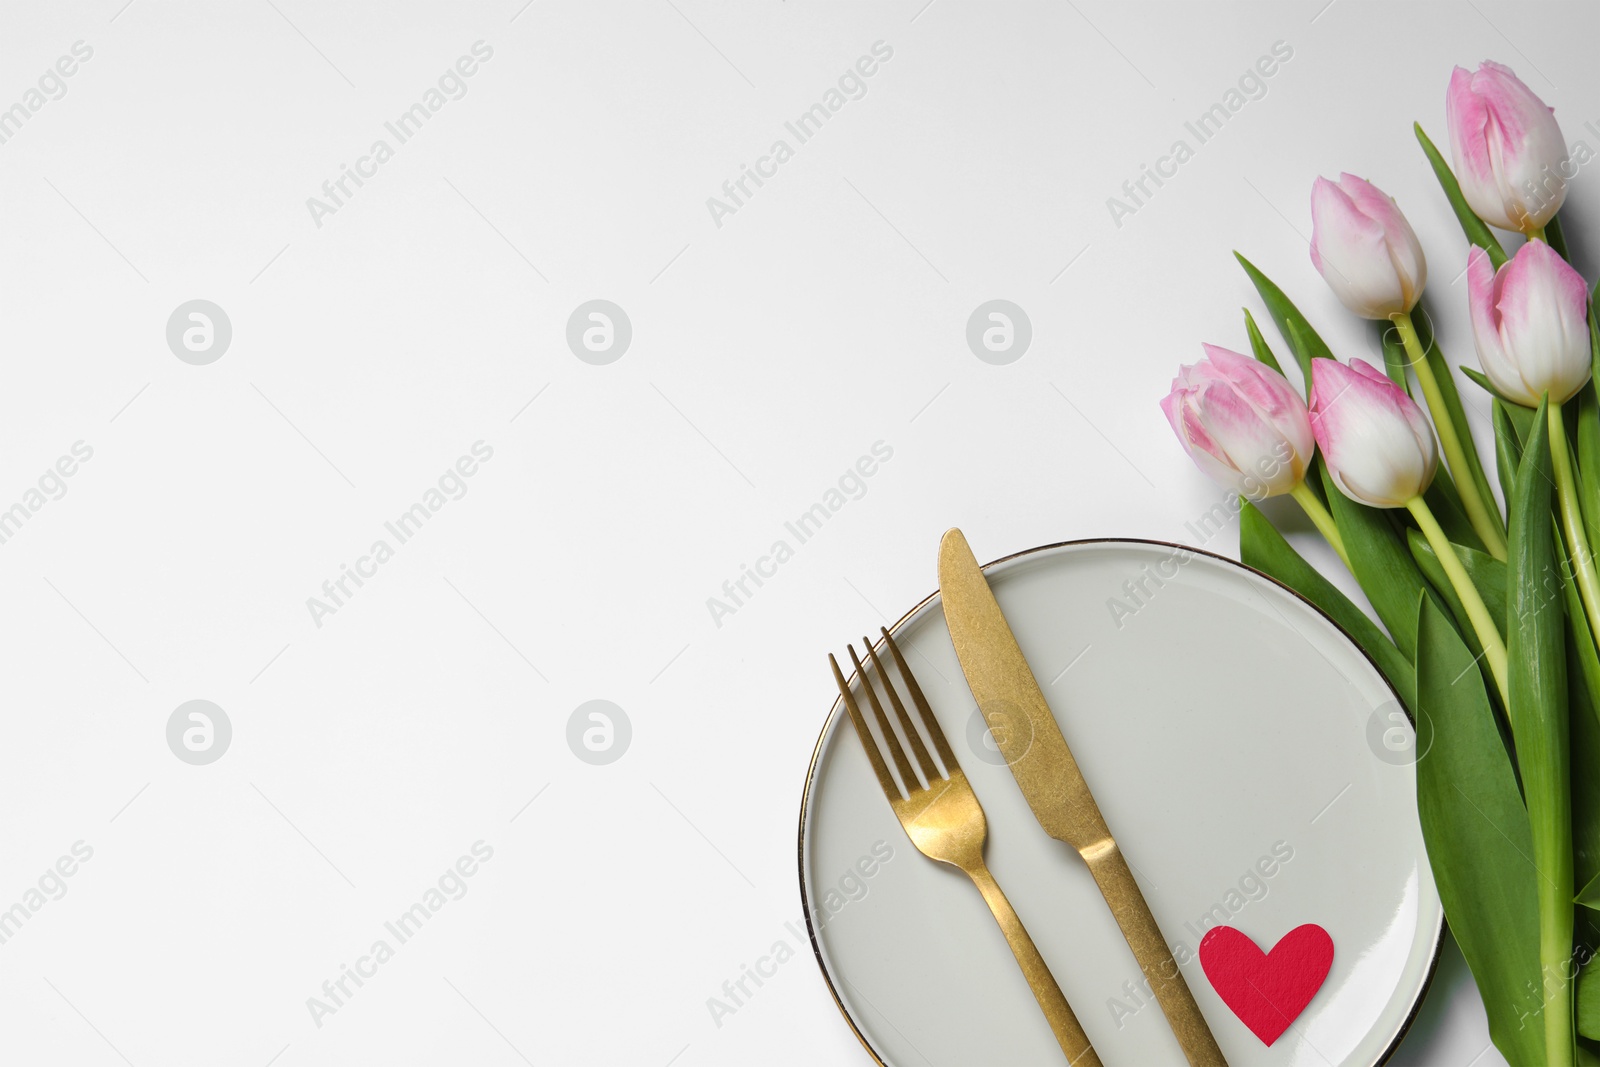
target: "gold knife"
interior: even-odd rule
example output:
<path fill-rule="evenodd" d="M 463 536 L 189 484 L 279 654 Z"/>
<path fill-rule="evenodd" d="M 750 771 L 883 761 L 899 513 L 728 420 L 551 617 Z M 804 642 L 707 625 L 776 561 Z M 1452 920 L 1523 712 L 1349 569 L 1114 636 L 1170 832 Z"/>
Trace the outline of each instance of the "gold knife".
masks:
<path fill-rule="evenodd" d="M 988 722 L 991 712 L 1020 714 L 1026 727 L 991 731 L 1035 817 L 1048 835 L 1076 849 L 1086 862 L 1192 1067 L 1226 1067 L 1226 1063 L 1121 852 L 1111 834 L 1049 706 L 961 530 L 951 528 L 942 539 L 939 558 L 940 595 L 951 638 L 973 697 Z"/>

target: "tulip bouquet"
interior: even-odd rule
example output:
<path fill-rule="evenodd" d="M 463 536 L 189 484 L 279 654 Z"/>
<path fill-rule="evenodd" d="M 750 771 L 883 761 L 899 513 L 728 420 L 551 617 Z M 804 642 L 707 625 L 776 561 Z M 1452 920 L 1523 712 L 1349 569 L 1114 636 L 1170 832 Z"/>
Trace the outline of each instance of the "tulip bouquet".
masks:
<path fill-rule="evenodd" d="M 1486 61 L 1476 72 L 1455 69 L 1446 99 L 1453 168 L 1418 125 L 1415 133 L 1470 243 L 1465 274 L 1479 369 L 1461 366 L 1492 412 L 1492 455 L 1506 507 L 1494 496 L 1450 368 L 1418 306 L 1428 278 L 1423 246 L 1393 200 L 1362 178 L 1317 179 L 1311 193 L 1313 264 L 1347 309 L 1381 325 L 1382 370 L 1356 358 L 1340 363 L 1283 291 L 1239 256 L 1297 364 L 1308 398 L 1292 385 L 1248 310 L 1244 320 L 1253 357 L 1208 345 L 1202 362 L 1182 369 L 1162 405 L 1174 432 L 1201 470 L 1241 495 L 1241 558 L 1317 603 L 1366 651 L 1405 703 L 1416 726 L 1418 816 L 1447 918 L 1483 997 L 1494 1043 L 1512 1064 L 1600 1064 L 1600 897 L 1600 576 L 1592 548 L 1600 547 L 1600 343 L 1594 290 L 1570 264 L 1558 215 L 1573 171 L 1554 113 L 1506 67 Z M 1375 622 L 1292 548 L 1256 504 L 1279 494 L 1291 496 L 1338 555 L 1371 604 Z M 1508 254 L 1496 229 L 1522 235 L 1520 247 Z"/>

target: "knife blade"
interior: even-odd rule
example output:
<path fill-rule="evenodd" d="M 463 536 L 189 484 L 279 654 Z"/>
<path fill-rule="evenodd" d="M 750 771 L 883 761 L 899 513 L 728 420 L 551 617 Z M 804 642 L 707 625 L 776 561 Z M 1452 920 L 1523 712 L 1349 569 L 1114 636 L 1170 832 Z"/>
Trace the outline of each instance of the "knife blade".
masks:
<path fill-rule="evenodd" d="M 938 560 L 941 602 L 954 648 L 973 696 L 1035 817 L 1048 835 L 1073 847 L 1086 862 L 1191 1065 L 1198 1067 L 1225 1067 L 1226 1063 L 1119 848 L 1107 826 L 1090 789 L 966 539 L 959 529 L 950 529 L 942 538 Z"/>

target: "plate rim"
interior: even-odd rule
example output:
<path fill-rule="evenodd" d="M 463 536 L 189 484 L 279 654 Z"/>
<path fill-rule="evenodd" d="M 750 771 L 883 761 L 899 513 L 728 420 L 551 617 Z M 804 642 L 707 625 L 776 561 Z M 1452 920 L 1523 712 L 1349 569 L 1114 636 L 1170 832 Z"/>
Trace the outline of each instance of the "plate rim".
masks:
<path fill-rule="evenodd" d="M 1277 578 L 1246 563 L 1207 549 L 1161 539 L 1130 537 L 1098 537 L 1073 539 L 1034 546 L 1002 556 L 980 565 L 983 573 L 1016 559 L 1062 548 L 1096 545 L 1137 545 L 1179 549 L 1221 562 L 1274 584 L 1312 610 L 1342 635 L 1371 667 L 1416 729 L 1415 719 L 1376 662 L 1344 627 L 1314 602 Z M 879 1067 L 892 1067 L 875 1049 L 841 998 L 823 957 L 812 916 L 806 877 L 806 837 L 811 795 L 821 751 L 843 702 L 836 696 L 822 725 L 807 768 L 799 812 L 797 852 L 798 880 L 808 940 L 831 999 L 862 1047 Z M 1432 935 L 1433 944 L 1426 974 L 1406 1017 L 1390 1043 L 1372 1066 L 1381 1067 L 1393 1057 L 1409 1032 L 1427 998 L 1441 958 L 1446 920 L 1441 902 L 1438 921 Z M 941 593 L 936 587 L 887 627 L 891 636 Z"/>

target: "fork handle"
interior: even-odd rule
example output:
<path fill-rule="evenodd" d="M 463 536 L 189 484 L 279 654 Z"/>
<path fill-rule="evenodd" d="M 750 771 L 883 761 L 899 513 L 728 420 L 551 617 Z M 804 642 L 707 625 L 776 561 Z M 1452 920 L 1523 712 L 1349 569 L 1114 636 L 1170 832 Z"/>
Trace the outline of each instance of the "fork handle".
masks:
<path fill-rule="evenodd" d="M 1076 1067 L 1101 1067 L 1101 1063 L 1059 986 L 1010 903 L 986 866 L 980 865 L 967 871 L 985 900 L 1004 934 L 1068 1062 Z"/>
<path fill-rule="evenodd" d="M 1085 851 L 1086 862 L 1152 989 L 1191 1067 L 1228 1067 L 1225 1060 L 1133 876 L 1127 862 L 1113 840 L 1107 839 L 1102 845 Z"/>

